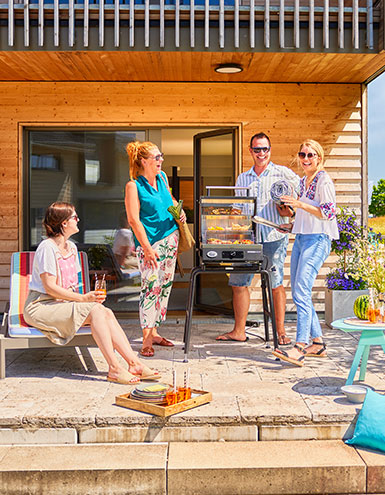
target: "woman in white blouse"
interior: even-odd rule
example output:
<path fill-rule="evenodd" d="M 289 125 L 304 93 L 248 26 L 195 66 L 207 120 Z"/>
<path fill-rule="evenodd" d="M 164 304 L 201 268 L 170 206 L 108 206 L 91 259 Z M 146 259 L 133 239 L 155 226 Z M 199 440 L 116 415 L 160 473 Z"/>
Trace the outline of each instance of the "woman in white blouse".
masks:
<path fill-rule="evenodd" d="M 290 226 L 296 235 L 291 258 L 291 286 L 293 298 L 297 308 L 297 328 L 296 343 L 293 348 L 287 352 L 276 349 L 273 354 L 283 360 L 299 366 L 303 366 L 304 357 L 326 357 L 326 346 L 323 341 L 320 323 L 312 302 L 312 289 L 319 270 L 330 253 L 332 240 L 339 238 L 336 216 L 336 203 L 335 190 L 332 180 L 323 168 L 324 156 L 324 150 L 318 142 L 308 139 L 301 145 L 297 158 L 305 174 L 300 183 L 300 193 L 298 199 L 288 196 L 282 196 L 282 202 L 296 210 L 295 222 Z"/>

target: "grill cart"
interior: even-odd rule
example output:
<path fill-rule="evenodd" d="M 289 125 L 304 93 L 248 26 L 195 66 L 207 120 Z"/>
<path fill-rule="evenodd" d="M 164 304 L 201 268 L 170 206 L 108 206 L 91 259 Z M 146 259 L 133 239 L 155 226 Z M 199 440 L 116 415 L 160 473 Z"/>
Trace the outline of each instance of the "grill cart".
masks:
<path fill-rule="evenodd" d="M 193 268 L 191 272 L 186 314 L 184 335 L 185 363 L 188 359 L 193 305 L 196 287 L 197 276 L 203 273 L 249 273 L 260 274 L 261 280 L 265 335 L 265 341 L 269 342 L 269 318 L 271 318 L 273 332 L 274 348 L 278 347 L 278 343 L 271 285 L 270 280 L 270 269 L 267 258 L 263 254 L 262 244 L 256 242 L 256 228 L 251 218 L 256 214 L 257 198 L 250 196 L 210 196 L 212 189 L 230 190 L 238 195 L 243 189 L 247 195 L 250 190 L 246 187 L 225 187 L 207 186 L 207 196 L 201 196 L 199 204 L 199 237 L 196 241 L 199 255 L 199 264 Z"/>

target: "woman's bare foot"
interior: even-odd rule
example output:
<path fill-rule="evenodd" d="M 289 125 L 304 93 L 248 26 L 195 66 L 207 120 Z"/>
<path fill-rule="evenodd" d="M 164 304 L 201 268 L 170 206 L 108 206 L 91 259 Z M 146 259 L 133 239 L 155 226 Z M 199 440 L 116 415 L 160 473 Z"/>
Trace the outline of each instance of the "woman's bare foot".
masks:
<path fill-rule="evenodd" d="M 245 332 L 241 333 L 242 332 L 237 332 L 233 331 L 218 336 L 216 339 L 218 341 L 235 341 L 244 342 L 249 339 L 246 336 Z"/>
<path fill-rule="evenodd" d="M 282 346 L 289 345 L 291 344 L 291 339 L 285 334 L 282 334 L 278 335 L 278 344 Z"/>

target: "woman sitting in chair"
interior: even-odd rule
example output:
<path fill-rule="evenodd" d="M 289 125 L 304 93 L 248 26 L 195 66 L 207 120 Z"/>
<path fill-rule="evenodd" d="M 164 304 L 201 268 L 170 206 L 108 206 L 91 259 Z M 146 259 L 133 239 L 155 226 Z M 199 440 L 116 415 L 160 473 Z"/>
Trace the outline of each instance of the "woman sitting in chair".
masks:
<path fill-rule="evenodd" d="M 92 335 L 108 364 L 107 381 L 125 384 L 134 384 L 143 379 L 159 379 L 161 374 L 152 370 L 142 363 L 133 351 L 124 332 L 111 310 L 103 306 L 105 295 L 98 295 L 94 290 L 82 295 L 78 290 L 78 273 L 80 269 L 76 245 L 68 239 L 79 231 L 77 224 L 79 220 L 73 205 L 63 202 L 56 202 L 49 206 L 45 214 L 44 225 L 48 238 L 40 243 L 35 254 L 29 291 L 24 310 L 25 321 L 30 325 L 37 328 L 55 344 L 64 345 L 70 341 L 81 326 L 90 324 Z M 128 364 L 128 370 L 123 369 L 116 356 L 115 349 Z"/>

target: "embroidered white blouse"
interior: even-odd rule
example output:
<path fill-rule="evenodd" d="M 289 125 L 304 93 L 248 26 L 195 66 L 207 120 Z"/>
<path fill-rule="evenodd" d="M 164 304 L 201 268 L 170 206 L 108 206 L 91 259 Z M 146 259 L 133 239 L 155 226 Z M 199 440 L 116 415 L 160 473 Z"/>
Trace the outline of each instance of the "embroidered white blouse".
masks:
<path fill-rule="evenodd" d="M 339 234 L 336 217 L 336 198 L 334 185 L 329 175 L 323 170 L 318 172 L 307 190 L 306 187 L 306 177 L 303 177 L 300 182 L 300 191 L 298 199 L 303 202 L 320 208 L 322 213 L 322 218 L 319 218 L 314 215 L 307 212 L 301 208 L 297 208 L 292 234 L 312 234 L 323 233 L 328 235 L 332 239 L 339 239 Z"/>

